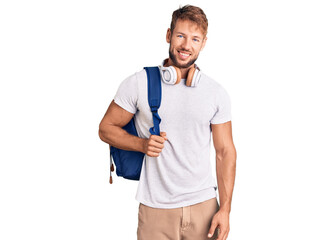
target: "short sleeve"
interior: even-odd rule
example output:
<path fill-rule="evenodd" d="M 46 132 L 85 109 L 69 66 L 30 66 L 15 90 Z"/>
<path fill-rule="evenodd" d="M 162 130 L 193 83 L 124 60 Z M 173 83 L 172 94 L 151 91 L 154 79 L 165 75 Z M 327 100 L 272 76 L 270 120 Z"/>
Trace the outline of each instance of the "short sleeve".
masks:
<path fill-rule="evenodd" d="M 135 114 L 137 110 L 138 92 L 138 88 L 136 74 L 134 74 L 122 81 L 114 97 L 114 102 L 124 109 L 133 114 Z"/>
<path fill-rule="evenodd" d="M 216 106 L 217 110 L 213 117 L 210 121 L 211 124 L 218 124 L 227 122 L 231 120 L 231 102 L 230 97 L 227 92 L 224 88 L 220 86 L 218 89 L 216 97 Z"/>

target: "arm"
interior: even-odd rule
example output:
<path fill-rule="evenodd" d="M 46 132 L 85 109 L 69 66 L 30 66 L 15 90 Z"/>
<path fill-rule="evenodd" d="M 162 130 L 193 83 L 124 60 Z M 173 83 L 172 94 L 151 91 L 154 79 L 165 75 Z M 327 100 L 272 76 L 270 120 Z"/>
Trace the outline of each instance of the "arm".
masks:
<path fill-rule="evenodd" d="M 211 124 L 212 131 L 213 137 L 213 141 L 216 153 L 216 172 L 220 203 L 220 208 L 218 212 L 214 215 L 209 232 L 209 238 L 213 235 L 216 228 L 218 227 L 219 231 L 219 235 L 217 239 L 222 240 L 227 239 L 230 227 L 229 226 L 229 215 L 231 208 L 231 204 L 232 196 L 234 185 L 236 165 L 236 150 L 233 141 L 232 136 L 232 132 L 231 121 L 220 124 Z"/>
<path fill-rule="evenodd" d="M 164 143 L 167 139 L 166 132 L 160 132 L 160 136 L 151 135 L 149 139 L 145 138 L 141 138 L 128 133 L 126 130 L 122 129 L 132 118 L 134 114 L 131 113 L 125 110 L 114 102 L 113 100 L 108 109 L 99 126 L 99 136 L 101 140 L 117 148 L 131 151 L 135 151 L 142 152 L 151 157 L 157 157 L 164 147 Z"/>
<path fill-rule="evenodd" d="M 236 150 L 233 142 L 232 135 L 232 130 L 231 121 L 221 124 L 211 124 L 213 137 L 213 142 L 216 154 L 216 168 L 217 180 L 220 202 L 220 210 L 226 212 L 230 213 L 232 196 L 234 186 L 236 165 Z"/>
<path fill-rule="evenodd" d="M 126 125 L 132 118 L 134 114 L 131 113 L 125 110 L 118 105 L 113 100 L 103 118 L 99 126 L 99 136 L 101 140 L 115 147 L 126 150 L 134 151 L 145 152 L 145 139 L 130 134 L 125 130 L 121 128 Z"/>

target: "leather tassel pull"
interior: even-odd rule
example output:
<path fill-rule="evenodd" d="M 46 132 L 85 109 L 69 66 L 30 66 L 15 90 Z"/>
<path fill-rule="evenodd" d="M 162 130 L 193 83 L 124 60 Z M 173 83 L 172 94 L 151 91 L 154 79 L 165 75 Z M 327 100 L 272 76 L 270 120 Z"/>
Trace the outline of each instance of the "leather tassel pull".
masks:
<path fill-rule="evenodd" d="M 113 163 L 111 163 L 110 170 L 110 176 L 109 183 L 112 184 L 113 183 L 112 174 L 113 170 L 114 172 L 114 167 Z"/>

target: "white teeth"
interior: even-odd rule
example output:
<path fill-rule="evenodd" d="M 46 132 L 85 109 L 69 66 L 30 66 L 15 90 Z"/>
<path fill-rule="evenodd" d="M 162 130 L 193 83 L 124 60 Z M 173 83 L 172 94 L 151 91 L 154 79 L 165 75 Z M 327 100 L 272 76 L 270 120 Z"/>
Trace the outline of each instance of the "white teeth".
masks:
<path fill-rule="evenodd" d="M 189 56 L 189 54 L 181 53 L 181 52 L 179 53 L 183 56 Z"/>

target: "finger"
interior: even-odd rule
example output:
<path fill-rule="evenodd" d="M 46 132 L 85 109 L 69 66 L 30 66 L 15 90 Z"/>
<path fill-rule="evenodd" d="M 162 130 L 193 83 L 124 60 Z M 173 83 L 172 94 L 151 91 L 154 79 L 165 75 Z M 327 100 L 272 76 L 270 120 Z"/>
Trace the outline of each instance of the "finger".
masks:
<path fill-rule="evenodd" d="M 211 238 L 212 237 L 217 226 L 217 223 L 213 222 L 215 221 L 212 221 L 211 226 L 208 233 L 208 238 Z"/>
<path fill-rule="evenodd" d="M 151 139 L 153 139 L 155 141 L 160 143 L 164 143 L 165 142 L 165 138 L 160 136 L 155 135 L 151 135 Z"/>
<path fill-rule="evenodd" d="M 217 231 L 219 231 L 219 235 L 217 239 L 219 240 L 223 240 L 226 232 L 220 229 Z"/>
<path fill-rule="evenodd" d="M 227 231 L 224 236 L 223 240 L 226 240 L 228 236 L 229 231 Z"/>
<path fill-rule="evenodd" d="M 160 153 L 162 150 L 162 148 L 155 147 L 153 146 L 149 146 L 148 148 L 148 152 L 149 151 L 157 153 Z"/>
<path fill-rule="evenodd" d="M 164 144 L 153 139 L 151 139 L 153 140 L 148 142 L 148 147 L 152 147 L 162 149 L 164 146 Z"/>
<path fill-rule="evenodd" d="M 159 153 L 155 153 L 150 151 L 147 153 L 148 156 L 153 157 L 158 157 L 159 155 Z"/>
<path fill-rule="evenodd" d="M 166 134 L 167 136 L 166 132 L 160 132 L 160 136 L 164 137 L 165 140 L 167 140 L 167 138 Z"/>

